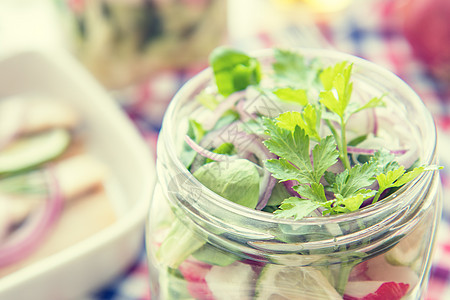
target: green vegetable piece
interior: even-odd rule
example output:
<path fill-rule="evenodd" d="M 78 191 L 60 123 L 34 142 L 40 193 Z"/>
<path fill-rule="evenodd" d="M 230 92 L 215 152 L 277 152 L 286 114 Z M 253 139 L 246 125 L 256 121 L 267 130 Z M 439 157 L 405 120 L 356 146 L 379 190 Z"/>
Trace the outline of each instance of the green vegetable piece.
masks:
<path fill-rule="evenodd" d="M 317 86 L 318 68 L 315 67 L 315 61 L 307 62 L 301 54 L 292 51 L 280 49 L 275 49 L 274 52 L 275 61 L 273 64 L 274 75 L 276 80 L 286 85 L 296 87 L 294 88 L 308 89 Z"/>
<path fill-rule="evenodd" d="M 362 165 L 356 165 L 349 170 L 345 170 L 341 173 L 336 175 L 334 184 L 332 186 L 332 191 L 336 194 L 338 194 L 345 198 L 350 197 L 356 195 L 359 190 L 371 185 L 375 181 L 374 174 L 376 170 L 374 164 L 369 162 Z"/>
<path fill-rule="evenodd" d="M 316 180 L 312 175 L 312 165 L 309 156 L 309 139 L 304 130 L 297 126 L 293 132 L 279 126 L 271 119 L 265 119 L 264 124 L 271 139 L 264 141 L 265 146 L 273 153 L 282 158 L 281 163 L 285 162 L 289 162 L 298 168 L 298 173 L 301 183 L 308 183 L 313 182 Z M 271 162 L 275 162 L 275 160 L 268 160 Z M 280 176 L 274 175 L 277 179 Z M 283 165 L 285 168 L 287 165 Z M 269 171 L 273 172 L 269 168 Z"/>
<path fill-rule="evenodd" d="M 358 193 L 358 194 L 345 198 L 343 198 L 340 194 L 336 195 L 336 201 L 334 201 L 334 206 L 329 209 L 330 210 L 325 211 L 325 215 L 326 213 L 335 214 L 342 213 L 346 213 L 358 210 L 362 204 L 365 199 L 370 197 L 374 195 L 374 193 L 368 193 L 364 194 L 362 193 Z"/>
<path fill-rule="evenodd" d="M 333 84 L 335 79 L 338 74 L 342 74 L 348 63 L 346 61 L 342 61 L 333 66 L 331 66 L 325 69 L 320 73 L 319 77 L 323 86 L 327 91 L 332 89 L 333 88 Z"/>
<path fill-rule="evenodd" d="M 316 203 L 322 203 L 327 201 L 327 199 L 325 195 L 325 191 L 323 185 L 319 183 L 313 183 L 310 185 L 301 185 L 294 187 L 294 190 L 298 192 L 303 198 L 306 198 L 315 202 Z"/>
<path fill-rule="evenodd" d="M 355 106 L 355 108 L 349 113 L 350 115 L 366 109 L 380 107 L 385 107 L 386 105 L 384 101 L 383 100 L 384 95 L 380 97 L 375 97 L 363 105 L 359 107 Z"/>
<path fill-rule="evenodd" d="M 314 169 L 313 173 L 316 183 L 319 182 L 322 177 L 327 169 L 337 163 L 338 153 L 336 149 L 336 145 L 332 136 L 327 136 L 318 143 L 312 150 L 313 161 L 314 165 Z"/>
<path fill-rule="evenodd" d="M 303 106 L 307 105 L 308 103 L 306 92 L 304 89 L 281 88 L 280 88 L 272 92 L 278 97 L 278 98 L 286 102 L 290 102 L 299 104 Z"/>
<path fill-rule="evenodd" d="M 286 187 L 281 183 L 276 183 L 272 191 L 271 195 L 268 201 L 267 206 L 272 207 L 278 207 L 283 201 L 283 200 L 288 198 L 291 196 L 286 189 Z"/>
<path fill-rule="evenodd" d="M 216 97 L 215 95 L 207 93 L 204 91 L 203 91 L 195 97 L 195 100 L 202 104 L 205 107 L 212 111 L 216 109 L 220 102 L 219 101 Z"/>
<path fill-rule="evenodd" d="M 159 270 L 159 278 L 160 292 L 162 299 L 172 300 L 183 299 L 189 299 L 191 296 L 187 287 L 187 281 L 183 277 L 179 270 L 166 267 L 161 267 Z"/>
<path fill-rule="evenodd" d="M 214 247 L 209 244 L 206 244 L 192 254 L 195 258 L 208 264 L 220 266 L 227 266 L 241 258 L 233 254 Z"/>
<path fill-rule="evenodd" d="M 383 149 L 378 151 L 371 157 L 369 161 L 372 161 L 376 166 L 376 171 L 375 175 L 377 175 L 381 173 L 385 173 L 391 170 L 394 170 L 400 167 L 400 166 L 397 161 L 393 160 L 395 159 L 395 155 L 391 153 L 387 150 Z"/>
<path fill-rule="evenodd" d="M 377 202 L 383 191 L 389 188 L 395 187 L 399 187 L 415 179 L 417 176 L 426 171 L 431 171 L 440 169 L 443 167 L 433 166 L 422 166 L 414 168 L 413 170 L 405 173 L 405 170 L 403 166 L 393 170 L 390 170 L 384 174 L 384 172 L 376 176 L 376 181 L 377 179 L 379 185 L 379 189 L 374 198 L 373 203 Z"/>
<path fill-rule="evenodd" d="M 295 111 L 282 113 L 276 118 L 277 122 L 277 126 L 287 129 L 294 132 L 295 126 L 298 126 L 306 131 L 306 134 L 317 141 L 319 141 L 321 138 L 318 132 L 318 126 L 319 124 L 318 119 L 321 118 L 313 106 L 308 104 L 304 109 L 303 112 L 297 112 Z"/>
<path fill-rule="evenodd" d="M 44 174 L 41 170 L 34 170 L 30 172 L 24 172 L 15 174 L 12 176 L 5 177 L 0 180 L 0 193 L 7 194 L 18 194 L 41 195 L 46 195 L 47 191 L 47 185 Z"/>
<path fill-rule="evenodd" d="M 279 159 L 270 159 L 265 162 L 265 166 L 272 174 L 276 178 L 282 181 L 295 180 L 300 184 L 294 188 L 304 198 L 291 197 L 284 200 L 280 206 L 280 210 L 274 212 L 279 217 L 300 219 L 311 214 L 311 212 L 320 207 L 327 201 L 325 195 L 324 188 L 320 181 L 326 170 L 337 162 L 338 152 L 333 137 L 329 136 L 323 139 L 313 148 L 312 152 L 313 164 L 311 161 L 309 150 L 309 138 L 303 129 L 296 125 L 293 131 L 281 127 L 272 120 L 266 118 L 265 123 L 270 138 L 263 142 L 269 150 L 280 157 Z"/>
<path fill-rule="evenodd" d="M 230 155 L 234 154 L 235 147 L 234 146 L 232 143 L 224 143 L 212 151 L 214 153 L 221 154 L 225 154 Z M 209 159 L 206 161 L 209 162 L 214 161 Z"/>
<path fill-rule="evenodd" d="M 301 219 L 305 217 L 310 215 L 313 211 L 322 206 L 315 202 L 308 199 L 304 199 L 296 197 L 291 197 L 284 200 L 282 204 L 280 205 L 280 209 L 274 212 L 274 215 L 279 218 L 293 218 L 296 220 Z"/>
<path fill-rule="evenodd" d="M 352 252 L 348 253 L 343 252 L 345 253 L 341 253 L 340 258 L 341 260 L 339 264 L 330 264 L 330 262 L 325 260 L 322 263 L 329 266 L 327 272 L 328 281 L 333 283 L 333 285 L 339 294 L 343 296 L 351 272 L 354 267 L 363 261 L 363 258 L 368 255 L 365 253 Z"/>
<path fill-rule="evenodd" d="M 264 164 L 267 170 L 268 170 L 273 174 L 271 175 L 281 182 L 292 180 L 295 180 L 299 182 L 307 182 L 310 178 L 310 174 L 307 172 L 303 172 L 296 167 L 291 164 L 290 162 L 282 158 L 277 159 L 270 159 L 265 161 Z"/>
<path fill-rule="evenodd" d="M 337 114 L 340 118 L 344 119 L 346 110 L 349 103 L 353 88 L 350 78 L 353 64 L 347 66 L 345 62 L 336 65 L 333 70 L 333 75 L 325 76 L 321 76 L 321 80 L 326 90 L 320 93 L 320 102 L 324 104 L 329 110 Z M 341 70 L 343 63 L 346 67 L 342 70 Z M 333 93 L 332 88 L 334 88 L 335 93 Z M 326 73 L 327 68 L 324 72 Z M 339 71 L 334 70 L 338 69 Z"/>
<path fill-rule="evenodd" d="M 214 192 L 227 199 L 238 204 L 251 208 L 255 208 L 259 198 L 259 187 L 260 177 L 256 166 L 248 160 L 244 159 L 235 159 L 237 160 L 218 162 L 212 162 L 204 165 L 197 170 L 193 174 L 201 183 Z"/>
<path fill-rule="evenodd" d="M 239 115 L 237 112 L 230 110 L 224 113 L 224 114 L 217 122 L 214 126 L 213 130 L 222 128 L 232 123 L 237 120 L 239 120 Z"/>
<path fill-rule="evenodd" d="M 263 142 L 270 151 L 281 158 L 277 160 L 267 160 L 265 166 L 272 173 L 275 178 L 282 180 L 297 180 L 301 184 L 308 184 L 316 182 L 318 183 L 326 169 L 333 165 L 337 162 L 338 153 L 332 137 L 327 137 L 323 139 L 313 149 L 313 154 L 314 168 L 312 164 L 309 151 L 309 139 L 304 130 L 297 125 L 293 132 L 289 130 L 282 128 L 272 120 L 266 118 L 265 123 L 270 139 Z"/>
<path fill-rule="evenodd" d="M 259 83 L 261 76 L 260 64 L 258 60 L 249 56 L 243 52 L 233 49 L 225 47 L 218 47 L 212 51 L 209 58 L 210 66 L 212 67 L 219 93 L 225 96 L 227 96 L 237 91 L 244 90 L 247 86 Z"/>
<path fill-rule="evenodd" d="M 194 120 L 190 119 L 188 125 L 188 130 L 186 134 L 193 140 L 197 143 L 199 143 L 205 133 L 205 131 L 200 123 L 199 123 Z M 197 152 L 185 142 L 184 142 L 182 151 L 180 155 L 180 159 L 184 166 L 185 165 L 188 169 L 194 160 L 197 154 Z"/>
<path fill-rule="evenodd" d="M 190 255 L 204 245 L 206 241 L 197 236 L 192 230 L 185 225 L 177 218 L 172 225 L 170 231 L 165 239 L 156 253 L 156 257 L 160 263 L 171 268 L 176 268 Z"/>
<path fill-rule="evenodd" d="M 71 139 L 70 133 L 64 129 L 52 129 L 54 130 L 47 131 L 37 134 L 21 138 L 6 147 L 0 151 L 0 174 L 11 173 L 29 169 L 56 158 L 63 153 L 70 143 Z"/>
<path fill-rule="evenodd" d="M 353 89 L 353 84 L 350 80 L 353 64 L 349 64 L 344 61 L 323 70 L 319 77 L 325 90 L 319 93 L 320 102 L 331 112 L 335 114 L 324 114 L 327 124 L 336 140 L 340 153 L 340 158 L 347 170 L 351 168 L 347 153 L 346 126 L 348 119 L 354 114 L 365 109 L 378 107 L 386 105 L 385 104 L 382 99 L 384 97 L 375 97 L 363 105 L 356 103 L 350 103 L 351 96 Z M 338 121 L 340 128 L 340 135 L 334 125 L 329 121 Z"/>
<path fill-rule="evenodd" d="M 364 135 L 359 136 L 348 142 L 348 146 L 356 146 L 361 143 L 365 140 L 366 140 L 368 135 L 366 134 Z"/>
<path fill-rule="evenodd" d="M 282 200 L 286 199 L 284 197 L 276 206 L 272 206 L 266 205 L 261 211 L 267 212 L 270 213 L 274 213 L 277 209 L 278 211 L 278 205 L 280 205 L 282 201 Z"/>
<path fill-rule="evenodd" d="M 300 261 L 298 267 L 280 264 L 275 264 L 269 263 L 264 266 L 257 280 L 255 290 L 255 300 L 272 299 L 322 299 L 337 300 L 342 298 L 319 269 L 309 266 L 304 266 L 305 264 L 310 263 L 304 255 L 297 255 L 298 258 L 292 258 Z"/>
<path fill-rule="evenodd" d="M 231 143 L 224 143 L 212 151 L 214 153 L 221 154 L 225 154 L 230 155 L 234 153 L 234 145 Z M 207 160 L 206 158 L 206 163 L 209 163 L 215 161 L 213 160 L 208 158 Z"/>

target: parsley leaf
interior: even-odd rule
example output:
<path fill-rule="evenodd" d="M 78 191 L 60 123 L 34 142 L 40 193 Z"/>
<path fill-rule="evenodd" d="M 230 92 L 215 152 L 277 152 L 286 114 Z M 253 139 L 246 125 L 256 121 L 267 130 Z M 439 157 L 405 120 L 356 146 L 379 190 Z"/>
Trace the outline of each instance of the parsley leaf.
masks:
<path fill-rule="evenodd" d="M 343 61 L 333 66 L 331 66 L 325 69 L 320 73 L 319 77 L 323 85 L 323 86 L 327 91 L 332 89 L 333 87 L 333 82 L 336 76 L 343 73 L 343 71 L 347 65 L 347 61 Z"/>
<path fill-rule="evenodd" d="M 311 214 L 315 210 L 321 206 L 313 201 L 307 199 L 303 199 L 295 197 L 291 197 L 284 200 L 280 206 L 278 210 L 274 211 L 274 215 L 279 218 L 290 218 L 292 217 L 297 220 L 305 217 Z"/>
<path fill-rule="evenodd" d="M 270 171 L 273 177 L 283 182 L 284 181 L 295 180 L 299 182 L 307 182 L 311 180 L 310 173 L 306 171 L 299 169 L 291 164 L 285 159 L 282 158 L 278 159 L 269 159 L 265 161 L 265 165 L 266 169 Z"/>
<path fill-rule="evenodd" d="M 368 162 L 361 165 L 356 165 L 349 170 L 347 169 L 340 173 L 336 175 L 335 180 L 332 186 L 332 191 L 336 194 L 342 195 L 344 197 L 350 197 L 356 194 L 357 191 L 370 185 L 375 181 L 374 174 L 376 169 L 373 163 Z"/>
<path fill-rule="evenodd" d="M 327 169 L 336 163 L 339 155 L 333 137 L 329 136 L 323 139 L 312 148 L 312 163 L 309 148 L 309 138 L 305 131 L 297 125 L 291 130 L 282 127 L 272 119 L 265 119 L 264 123 L 270 138 L 263 142 L 269 150 L 280 157 L 279 159 L 270 159 L 265 162 L 266 169 L 270 171 L 274 177 L 282 181 L 295 180 L 300 184 L 294 188 L 303 198 L 291 197 L 283 201 L 279 208 L 281 211 L 274 211 L 278 216 L 300 218 L 310 214 L 314 210 L 321 206 L 323 202 L 327 201 L 325 194 L 324 188 L 320 181 Z"/>
<path fill-rule="evenodd" d="M 318 183 L 313 183 L 310 185 L 299 185 L 294 187 L 294 190 L 299 193 L 302 197 L 309 199 L 317 203 L 323 203 L 327 201 L 325 194 L 324 186 L 322 184 Z"/>
<path fill-rule="evenodd" d="M 295 129 L 295 126 L 298 126 L 304 130 L 305 130 L 306 134 L 318 142 L 321 138 L 319 134 L 319 125 L 320 115 L 312 105 L 308 104 L 304 109 L 303 112 L 298 112 L 294 111 L 281 114 L 276 118 L 278 126 L 292 131 Z"/>
<path fill-rule="evenodd" d="M 284 128 L 278 127 L 273 120 L 267 118 L 263 120 L 266 127 L 266 131 L 269 135 L 271 139 L 264 141 L 265 146 L 273 153 L 282 158 L 288 161 L 307 174 L 312 174 L 312 166 L 309 154 L 309 139 L 304 130 L 297 126 L 293 132 Z M 314 177 L 308 177 L 308 183 L 313 181 Z"/>
<path fill-rule="evenodd" d="M 384 106 L 383 97 L 377 98 L 378 97 L 373 98 L 368 102 L 362 105 L 357 103 L 350 103 L 353 88 L 353 84 L 350 80 L 353 64 L 349 64 L 344 61 L 323 70 L 319 76 L 325 90 L 320 92 L 319 97 L 319 102 L 325 106 L 328 111 L 334 113 L 337 117 L 327 114 L 322 115 L 326 120 L 326 122 L 336 140 L 340 154 L 340 158 L 347 170 L 351 168 L 349 159 L 347 153 L 346 128 L 346 124 L 350 116 L 365 109 Z M 340 128 L 340 135 L 331 121 L 336 121 L 337 118 Z"/>
<path fill-rule="evenodd" d="M 275 49 L 274 53 L 275 61 L 272 66 L 273 66 L 275 79 L 284 83 L 284 84 L 298 88 L 308 89 L 319 85 L 317 81 L 319 68 L 316 65 L 316 61 L 307 62 L 303 56 L 296 52 L 290 51 L 289 50 Z"/>
<path fill-rule="evenodd" d="M 330 67 L 326 69 L 321 73 L 320 78 L 326 90 L 320 93 L 320 102 L 324 104 L 329 110 L 337 114 L 342 119 L 344 119 L 347 106 L 348 106 L 353 88 L 350 78 L 353 64 L 347 65 L 347 62 L 337 63 L 334 67 Z M 326 76 L 323 75 L 325 72 Z"/>
<path fill-rule="evenodd" d="M 399 187 L 411 181 L 417 177 L 417 176 L 426 171 L 430 171 L 439 169 L 442 167 L 432 166 L 423 166 L 417 167 L 407 173 L 402 165 L 396 169 L 390 170 L 385 173 L 378 174 L 376 177 L 379 185 L 379 189 L 374 198 L 373 203 L 377 202 L 382 193 L 388 188 Z"/>
<path fill-rule="evenodd" d="M 360 193 L 357 194 L 349 197 L 344 198 L 344 197 L 340 195 L 336 195 L 336 199 L 333 204 L 333 207 L 330 208 L 328 212 L 331 214 L 346 213 L 358 210 L 365 199 L 364 194 Z"/>
<path fill-rule="evenodd" d="M 400 167 L 400 166 L 397 161 L 393 160 L 395 159 L 395 155 L 385 149 L 381 149 L 383 150 L 376 151 L 372 157 L 370 159 L 375 166 L 376 170 L 375 175 L 388 172 L 388 171 L 396 169 Z"/>
<path fill-rule="evenodd" d="M 269 138 L 264 143 L 268 149 L 279 157 L 278 159 L 270 159 L 264 162 L 266 169 L 270 171 L 274 177 L 282 181 L 294 180 L 298 182 L 294 189 L 302 198 L 290 197 L 282 201 L 278 211 L 273 212 L 279 217 L 292 217 L 296 219 L 310 215 L 312 211 L 320 207 L 326 208 L 322 214 L 333 214 L 346 213 L 358 210 L 365 200 L 374 197 L 373 202 L 377 201 L 382 192 L 388 188 L 400 186 L 410 181 L 426 170 L 430 170 L 431 168 L 420 167 L 406 173 L 403 167 L 399 166 L 394 160 L 394 156 L 386 150 L 376 152 L 369 161 L 363 164 L 358 164 L 338 174 L 328 173 L 327 169 L 336 163 L 339 156 L 334 138 L 330 136 L 323 138 L 309 151 L 310 145 L 309 137 L 304 130 L 297 125 L 302 118 L 300 113 L 296 112 L 283 113 L 277 120 L 266 118 L 262 120 Z M 329 184 L 328 190 L 333 192 L 335 199 L 328 200 L 325 194 L 325 188 L 320 181 L 323 176 Z M 367 188 L 376 181 L 380 184 L 378 191 Z"/>
<path fill-rule="evenodd" d="M 309 137 L 302 128 L 296 125 L 293 131 L 281 127 L 270 119 L 265 119 L 264 123 L 271 138 L 263 142 L 269 150 L 281 158 L 278 160 L 271 159 L 266 162 L 266 167 L 270 172 L 274 173 L 274 177 L 283 180 L 290 180 L 294 179 L 300 182 L 309 184 L 314 182 L 318 183 L 326 170 L 337 162 L 338 153 L 333 139 L 331 136 L 323 139 L 312 149 L 312 155 L 314 166 L 311 161 L 309 146 Z M 284 167 L 287 173 L 282 175 Z"/>
<path fill-rule="evenodd" d="M 323 139 L 313 148 L 312 153 L 314 165 L 314 169 L 313 173 L 315 178 L 315 182 L 319 182 L 326 170 L 337 162 L 338 155 L 338 151 L 336 149 L 336 145 L 332 136 L 328 136 Z"/>
<path fill-rule="evenodd" d="M 384 107 L 386 106 L 384 101 L 383 100 L 384 95 L 380 97 L 375 97 L 363 105 L 358 107 L 357 106 L 352 110 L 350 111 L 349 115 L 351 115 L 366 109 L 380 107 Z"/>
<path fill-rule="evenodd" d="M 291 102 L 299 104 L 303 106 L 307 105 L 308 103 L 306 92 L 304 89 L 295 89 L 291 88 L 287 87 L 289 88 L 279 88 L 273 91 L 274 94 L 280 99 L 286 102 Z"/>

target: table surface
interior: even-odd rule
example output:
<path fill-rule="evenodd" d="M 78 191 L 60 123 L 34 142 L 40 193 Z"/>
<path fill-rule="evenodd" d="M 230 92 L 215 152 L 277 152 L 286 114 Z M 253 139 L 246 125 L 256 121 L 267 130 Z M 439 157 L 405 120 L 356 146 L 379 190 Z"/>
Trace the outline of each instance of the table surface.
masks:
<path fill-rule="evenodd" d="M 450 160 L 450 112 L 450 87 L 431 76 L 425 67 L 413 55 L 411 48 L 399 30 L 393 24 L 388 6 L 391 1 L 383 0 L 356 1 L 338 14 L 330 16 L 319 24 L 312 19 L 303 18 L 301 23 L 298 18 L 279 18 L 261 1 L 251 0 L 245 1 L 229 0 L 230 17 L 229 34 L 229 43 L 243 50 L 251 50 L 276 46 L 329 47 L 365 58 L 389 69 L 409 84 L 423 100 L 435 119 L 438 131 L 440 165 L 445 166 L 441 174 L 444 191 L 444 205 L 442 221 L 438 233 L 437 243 L 426 300 L 439 300 L 450 299 L 450 221 L 450 184 L 449 180 Z M 161 117 L 169 100 L 178 88 L 197 71 L 167 71 L 139 87 L 146 96 L 145 99 L 116 99 L 124 103 L 123 108 L 141 131 L 149 146 L 154 148 L 160 124 Z M 27 37 L 29 27 L 17 18 L 17 14 L 26 15 L 40 20 L 40 26 L 35 26 L 35 30 L 40 30 L 44 33 L 53 28 L 54 24 L 48 16 L 49 1 L 5 0 L 0 5 L 0 44 L 5 45 L 4 40 L 13 41 L 7 44 L 8 51 L 13 51 L 30 42 L 43 42 L 32 41 Z M 133 265 L 116 279 L 85 298 L 90 300 L 101 299 L 150 299 L 144 245 L 142 252 Z M 57 36 L 45 43 L 45 46 L 57 46 L 59 41 Z M 7 29 L 15 26 L 14 35 Z"/>

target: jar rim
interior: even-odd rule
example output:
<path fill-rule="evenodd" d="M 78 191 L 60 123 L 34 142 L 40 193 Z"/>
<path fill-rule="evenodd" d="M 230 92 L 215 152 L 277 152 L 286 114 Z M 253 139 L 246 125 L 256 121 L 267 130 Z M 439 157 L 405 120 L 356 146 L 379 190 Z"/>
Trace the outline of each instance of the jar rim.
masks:
<path fill-rule="evenodd" d="M 406 195 L 408 190 L 428 175 L 428 172 L 422 173 L 412 181 L 401 187 L 396 193 L 365 207 L 353 212 L 335 215 L 307 217 L 297 220 L 276 218 L 274 214 L 245 207 L 228 200 L 213 192 L 196 179 L 188 169 L 182 163 L 176 150 L 174 136 L 169 134 L 159 134 L 166 146 L 164 150 L 177 168 L 177 172 L 189 178 L 192 184 L 203 190 L 207 198 L 214 199 L 215 203 L 225 209 L 242 217 L 264 222 L 290 225 L 321 224 L 325 222 L 336 222 L 356 220 L 373 214 L 381 210 L 402 206 L 407 206 L 415 199 L 408 199 Z M 300 53 L 308 58 L 320 58 L 335 59 L 341 61 L 347 61 L 361 68 L 373 71 L 391 82 L 395 83 L 396 87 L 401 89 L 402 95 L 408 102 L 414 106 L 416 111 L 423 113 L 426 123 L 421 125 L 428 127 L 426 131 L 432 133 L 428 137 L 431 141 L 425 147 L 424 156 L 422 160 L 424 164 L 432 164 L 436 159 L 437 132 L 432 116 L 419 96 L 405 81 L 387 69 L 368 60 L 346 53 L 335 50 L 327 49 L 303 48 L 296 47 L 290 49 L 282 48 Z M 204 84 L 212 79 L 212 69 L 208 67 L 196 75 L 184 84 L 174 96 L 165 114 L 163 121 L 162 132 L 174 132 L 173 126 L 178 106 L 183 100 L 197 94 L 204 88 Z M 260 59 L 270 56 L 274 52 L 272 47 L 251 52 L 250 55 Z"/>

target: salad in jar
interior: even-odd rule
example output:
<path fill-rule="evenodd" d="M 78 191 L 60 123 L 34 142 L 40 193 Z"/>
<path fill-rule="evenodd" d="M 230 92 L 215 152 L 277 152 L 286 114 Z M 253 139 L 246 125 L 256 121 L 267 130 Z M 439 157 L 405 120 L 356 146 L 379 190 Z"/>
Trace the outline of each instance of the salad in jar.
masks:
<path fill-rule="evenodd" d="M 211 52 L 209 73 L 191 87 L 184 99 L 178 98 L 166 118 L 158 145 L 159 180 L 150 211 L 147 240 L 153 296 L 169 299 L 413 299 L 422 293 L 427 280 L 430 256 L 440 208 L 438 169 L 434 155 L 423 151 L 418 125 L 408 119 L 408 106 L 398 100 L 401 95 L 380 91 L 380 87 L 362 80 L 367 75 L 359 70 L 365 67 L 349 61 L 331 61 L 325 57 L 304 56 L 301 51 L 274 49 L 270 55 L 252 56 L 232 48 L 220 47 Z M 167 139 L 178 143 L 168 145 Z M 175 137 L 165 138 L 173 133 Z"/>

